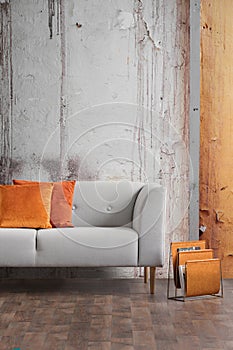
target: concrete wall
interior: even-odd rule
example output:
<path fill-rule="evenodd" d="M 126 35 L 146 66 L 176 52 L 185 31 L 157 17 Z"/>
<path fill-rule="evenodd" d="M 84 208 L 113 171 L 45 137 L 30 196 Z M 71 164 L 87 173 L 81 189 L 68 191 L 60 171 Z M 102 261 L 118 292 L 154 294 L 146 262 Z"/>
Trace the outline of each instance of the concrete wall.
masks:
<path fill-rule="evenodd" d="M 167 247 L 170 240 L 188 239 L 189 179 L 191 175 L 188 150 L 189 140 L 189 0 L 119 0 L 115 1 L 105 0 L 31 0 L 1 1 L 1 43 L 3 50 L 0 60 L 1 90 L 1 164 L 0 181 L 7 184 L 13 178 L 56 180 L 60 178 L 99 179 L 109 180 L 126 179 L 137 181 L 153 181 L 161 183 L 167 187 L 167 230 L 166 239 Z M 165 267 L 159 274 L 164 275 Z"/>

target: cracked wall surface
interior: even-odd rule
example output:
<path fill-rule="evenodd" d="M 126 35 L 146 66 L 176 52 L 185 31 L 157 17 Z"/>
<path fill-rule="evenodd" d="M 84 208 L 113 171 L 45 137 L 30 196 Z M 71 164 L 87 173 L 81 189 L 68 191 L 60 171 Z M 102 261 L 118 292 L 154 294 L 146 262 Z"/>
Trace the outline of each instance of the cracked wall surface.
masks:
<path fill-rule="evenodd" d="M 11 7 L 8 1 L 0 4 L 0 19 L 1 17 L 0 26 L 0 92 L 1 90 L 0 99 L 0 131 L 1 135 L 0 142 L 0 182 L 9 184 L 11 181 L 11 169 L 12 165 L 11 161 L 12 149 L 12 142 L 11 138 L 12 134 L 12 112 L 13 86 L 12 79 L 13 75 L 12 70 L 12 36 L 11 13 Z"/>
<path fill-rule="evenodd" d="M 1 134 L 1 165 L 6 171 L 6 175 L 1 175 L 1 182 L 6 183 L 13 177 L 30 179 L 53 180 L 64 178 L 115 180 L 126 179 L 134 181 L 155 181 L 167 187 L 166 258 L 170 240 L 187 239 L 188 233 L 189 176 L 191 176 L 188 151 L 189 135 L 188 117 L 189 113 L 189 0 L 146 0 L 98 0 L 77 1 L 71 0 L 13 0 L 1 4 L 1 14 L 5 18 L 2 33 L 7 39 L 7 50 L 1 64 L 1 72 L 5 82 L 2 109 L 7 110 L 2 119 Z M 167 269 L 167 258 L 165 267 L 157 272 L 164 277 Z M 6 60 L 12 66 L 12 70 L 7 70 Z"/>
<path fill-rule="evenodd" d="M 232 235 L 233 217 L 232 213 L 233 195 L 232 167 L 233 163 L 232 158 L 232 134 L 233 124 L 232 120 L 233 106 L 233 96 L 231 92 L 233 73 L 231 68 L 232 64 L 232 53 L 233 47 L 231 36 L 233 31 L 231 11 L 233 3 L 229 0 L 222 2 L 219 0 L 214 0 L 210 2 L 201 1 L 201 6 L 201 142 L 200 147 L 201 151 L 200 164 L 200 223 L 204 229 L 201 238 L 206 239 L 209 247 L 213 249 L 216 256 L 222 259 L 223 278 L 233 278 L 233 240 Z"/>

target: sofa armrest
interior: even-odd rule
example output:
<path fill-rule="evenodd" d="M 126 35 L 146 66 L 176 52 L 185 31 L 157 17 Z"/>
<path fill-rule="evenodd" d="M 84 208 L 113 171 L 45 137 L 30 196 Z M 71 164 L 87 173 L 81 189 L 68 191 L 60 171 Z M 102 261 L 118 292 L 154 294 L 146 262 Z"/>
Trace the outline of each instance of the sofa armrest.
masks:
<path fill-rule="evenodd" d="M 133 227 L 137 232 L 139 236 L 139 251 L 138 266 L 163 266 L 164 262 L 164 249 L 165 239 L 164 235 L 165 229 L 165 188 L 156 184 L 146 184 L 139 193 L 135 203 L 133 215 Z"/>

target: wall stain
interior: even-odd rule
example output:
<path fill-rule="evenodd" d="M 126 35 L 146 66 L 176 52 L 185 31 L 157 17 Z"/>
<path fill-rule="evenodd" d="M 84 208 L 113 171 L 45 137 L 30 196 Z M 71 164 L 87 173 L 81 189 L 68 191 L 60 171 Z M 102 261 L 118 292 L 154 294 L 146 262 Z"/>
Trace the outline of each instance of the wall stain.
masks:
<path fill-rule="evenodd" d="M 68 179 L 78 179 L 79 175 L 79 168 L 80 160 L 78 156 L 74 156 L 76 157 L 70 158 L 68 159 L 67 164 L 68 175 Z"/>
<path fill-rule="evenodd" d="M 56 29 L 57 35 L 59 35 L 60 29 L 60 0 L 48 0 L 48 23 L 50 35 L 50 39 L 54 38 L 53 37 L 53 21 L 55 18 L 56 16 Z"/>
<path fill-rule="evenodd" d="M 155 79 L 155 67 L 156 55 L 160 48 L 153 38 L 154 34 L 154 29 L 150 30 L 149 26 L 144 17 L 144 5 L 142 0 L 134 0 L 134 7 L 135 29 L 135 44 L 137 71 L 137 111 L 133 139 L 133 143 L 137 145 L 137 151 L 139 162 L 139 173 L 136 180 L 144 181 L 146 172 L 147 162 L 146 153 L 147 155 L 148 147 L 153 149 L 153 108 L 155 97 L 154 81 Z M 149 122 L 151 135 L 149 145 L 146 140 L 146 134 L 145 129 Z M 134 162 L 133 162 L 131 174 L 131 179 L 134 180 L 135 176 Z M 154 21 L 155 14 L 152 10 L 152 21 Z M 152 0 L 152 6 L 154 9 L 154 0 Z"/>
<path fill-rule="evenodd" d="M 95 174 L 95 172 L 88 168 L 88 164 L 84 163 L 82 164 L 81 160 L 78 155 L 74 155 L 76 156 L 69 157 L 66 162 L 66 174 L 65 179 L 68 180 L 90 181 L 95 181 L 99 178 L 97 174 Z"/>
<path fill-rule="evenodd" d="M 182 139 L 188 148 L 189 142 L 189 119 L 190 97 L 190 86 L 189 82 L 190 78 L 190 50 L 186 50 L 190 45 L 190 37 L 186 34 L 185 29 L 189 34 L 190 30 L 190 10 L 189 6 L 181 6 L 181 10 L 178 5 L 177 6 L 177 24 L 178 26 L 177 31 L 177 35 L 176 44 L 178 53 L 177 57 L 179 57 L 177 64 L 176 63 L 177 79 L 179 76 L 179 70 L 182 70 L 183 74 L 183 92 L 184 96 L 183 103 L 183 118 Z M 178 89 L 179 81 L 177 81 L 176 89 Z M 175 102 L 178 103 L 178 101 Z"/>
<path fill-rule="evenodd" d="M 46 171 L 47 171 L 48 175 L 49 182 L 50 181 L 59 181 L 60 179 L 60 160 L 58 159 L 43 159 L 41 163 L 41 164 Z"/>
<path fill-rule="evenodd" d="M 12 147 L 12 114 L 13 100 L 12 59 L 12 35 L 11 12 L 11 4 L 9 0 L 5 2 L 0 4 L 0 16 L 1 20 L 0 25 L 0 88 L 1 92 L 0 99 L 0 132 L 1 136 L 0 143 L 0 150 L 1 154 L 0 163 L 0 183 L 6 184 L 11 182 L 11 169 Z"/>
<path fill-rule="evenodd" d="M 65 87 L 66 71 L 66 42 L 65 29 L 66 31 L 65 22 L 65 0 L 48 0 L 48 23 L 50 35 L 50 39 L 54 38 L 53 37 L 53 18 L 56 17 L 56 21 L 57 35 L 61 34 L 60 35 L 60 56 L 61 68 L 60 91 L 60 117 L 59 121 L 60 129 L 60 180 L 65 176 L 65 166 L 64 162 L 66 153 L 67 139 L 67 121 L 66 114 L 67 104 Z"/>
<path fill-rule="evenodd" d="M 5 166 L 6 162 L 3 158 L 2 156 L 0 159 L 0 184 L 11 184 L 13 176 L 16 177 L 14 176 L 20 175 L 21 172 L 23 168 L 24 163 L 22 159 L 8 159 L 8 167 Z M 8 181 L 4 181 L 7 177 Z"/>
<path fill-rule="evenodd" d="M 24 162 L 23 159 L 19 158 L 15 159 L 13 159 L 11 160 L 10 169 L 10 177 L 11 179 L 16 176 L 20 175 L 20 173 L 21 173 L 24 166 Z"/>
<path fill-rule="evenodd" d="M 60 96 L 60 150 L 60 174 L 61 180 L 64 176 L 64 162 L 66 153 L 67 139 L 67 127 L 66 110 L 67 104 L 66 97 L 65 93 L 66 93 L 65 89 L 66 69 L 66 47 L 65 24 L 65 11 L 64 0 L 60 0 L 60 29 L 61 47 L 60 51 L 61 67 L 61 73 Z"/>

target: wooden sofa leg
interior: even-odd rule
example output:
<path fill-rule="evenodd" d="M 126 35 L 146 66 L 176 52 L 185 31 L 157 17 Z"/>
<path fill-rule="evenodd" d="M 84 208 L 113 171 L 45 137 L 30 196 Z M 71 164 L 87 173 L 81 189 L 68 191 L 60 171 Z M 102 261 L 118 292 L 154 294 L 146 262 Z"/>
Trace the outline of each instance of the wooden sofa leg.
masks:
<path fill-rule="evenodd" d="M 150 267 L 150 294 L 154 294 L 155 286 L 155 277 L 156 267 Z"/>
<path fill-rule="evenodd" d="M 148 281 L 148 268 L 146 265 L 144 268 L 144 283 L 147 283 Z"/>

